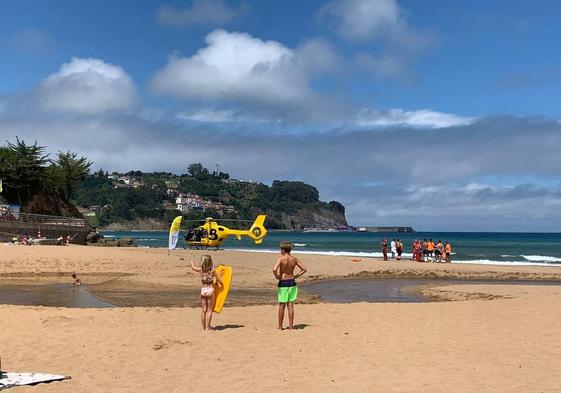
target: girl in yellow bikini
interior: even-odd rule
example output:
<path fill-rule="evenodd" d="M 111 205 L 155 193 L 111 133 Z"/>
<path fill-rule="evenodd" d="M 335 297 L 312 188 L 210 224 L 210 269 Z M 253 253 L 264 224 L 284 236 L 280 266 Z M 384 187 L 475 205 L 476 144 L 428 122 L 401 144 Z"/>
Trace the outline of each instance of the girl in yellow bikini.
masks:
<path fill-rule="evenodd" d="M 211 322 L 215 298 L 213 281 L 215 277 L 218 284 L 222 286 L 222 281 L 219 275 L 214 270 L 212 259 L 210 255 L 203 255 L 201 259 L 201 267 L 196 266 L 191 259 L 191 268 L 195 271 L 200 273 L 202 286 L 201 289 L 201 304 L 202 308 L 201 315 L 201 323 L 204 331 L 212 329 Z"/>

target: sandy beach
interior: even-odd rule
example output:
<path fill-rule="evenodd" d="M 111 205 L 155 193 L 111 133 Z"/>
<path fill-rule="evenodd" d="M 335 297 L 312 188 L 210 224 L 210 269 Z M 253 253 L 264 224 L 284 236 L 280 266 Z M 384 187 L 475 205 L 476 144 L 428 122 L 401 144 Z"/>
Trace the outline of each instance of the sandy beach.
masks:
<path fill-rule="evenodd" d="M 392 303 L 328 304 L 311 295 L 304 295 L 296 308 L 296 331 L 276 331 L 275 283 L 271 271 L 276 255 L 227 251 L 210 252 L 215 262 L 234 266 L 234 282 L 227 308 L 212 320 L 218 331 L 203 333 L 200 328 L 199 309 L 188 307 L 197 304 L 198 276 L 186 269 L 190 259 L 198 260 L 203 252 L 175 250 L 170 257 L 163 249 L 127 249 L 80 247 L 19 247 L 0 246 L 0 283 L 8 284 L 40 285 L 47 283 L 70 283 L 69 273 L 77 272 L 97 297 L 125 307 L 106 309 L 79 309 L 0 305 L 0 353 L 4 370 L 13 371 L 37 371 L 71 375 L 73 380 L 32 388 L 19 388 L 21 392 L 36 390 L 47 392 L 200 392 L 219 389 L 235 392 L 264 392 L 276 390 L 323 392 L 373 392 L 550 392 L 559 391 L 560 344 L 558 338 L 558 323 L 561 319 L 561 287 L 530 285 L 460 285 L 423 288 L 428 296 L 455 301 L 404 304 Z M 306 255 L 302 257 L 309 269 L 307 280 L 362 277 L 415 277 L 467 279 L 561 279 L 561 268 L 530 266 L 438 265 L 404 261 L 397 263 L 371 259 Z"/>

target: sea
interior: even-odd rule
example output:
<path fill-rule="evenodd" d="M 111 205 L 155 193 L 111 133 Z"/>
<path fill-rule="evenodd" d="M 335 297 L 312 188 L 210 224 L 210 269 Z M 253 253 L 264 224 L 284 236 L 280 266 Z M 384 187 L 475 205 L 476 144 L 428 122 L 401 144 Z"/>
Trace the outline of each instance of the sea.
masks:
<path fill-rule="evenodd" d="M 453 249 L 452 262 L 495 265 L 528 265 L 557 266 L 561 265 L 561 233 L 548 233 L 446 232 L 382 233 L 350 232 L 298 232 L 270 230 L 261 245 L 255 245 L 249 238 L 236 239 L 232 236 L 224 242 L 221 248 L 228 250 L 277 253 L 280 242 L 284 240 L 291 241 L 294 246 L 293 253 L 344 256 L 360 258 L 381 257 L 380 242 L 383 238 L 390 240 L 398 237 L 404 245 L 403 259 L 411 257 L 412 242 L 416 239 L 431 239 L 451 242 Z M 131 237 L 141 247 L 168 247 L 168 232 L 160 231 L 106 231 L 101 233 L 108 237 Z M 176 248 L 186 247 L 182 232 Z"/>

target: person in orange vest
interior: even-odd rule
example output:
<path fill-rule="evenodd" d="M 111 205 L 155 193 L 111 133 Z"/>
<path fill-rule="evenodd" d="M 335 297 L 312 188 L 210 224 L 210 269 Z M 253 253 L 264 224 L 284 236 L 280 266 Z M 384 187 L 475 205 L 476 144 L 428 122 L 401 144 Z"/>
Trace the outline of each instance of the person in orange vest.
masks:
<path fill-rule="evenodd" d="M 445 243 L 445 262 L 450 263 L 451 261 L 452 246 L 451 245 L 447 240 Z"/>
<path fill-rule="evenodd" d="M 427 244 L 427 249 L 428 253 L 431 258 L 434 258 L 434 255 L 435 245 L 432 239 L 429 239 L 429 242 Z"/>

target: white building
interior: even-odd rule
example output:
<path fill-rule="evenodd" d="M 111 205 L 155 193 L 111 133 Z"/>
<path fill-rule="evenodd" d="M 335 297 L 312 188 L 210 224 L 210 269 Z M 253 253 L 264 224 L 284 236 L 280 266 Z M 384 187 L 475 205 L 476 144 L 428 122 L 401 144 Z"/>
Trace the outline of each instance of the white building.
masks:
<path fill-rule="evenodd" d="M 204 210 L 204 202 L 205 202 L 202 198 L 195 194 L 180 194 L 176 199 L 176 209 L 184 213 L 195 210 Z"/>

